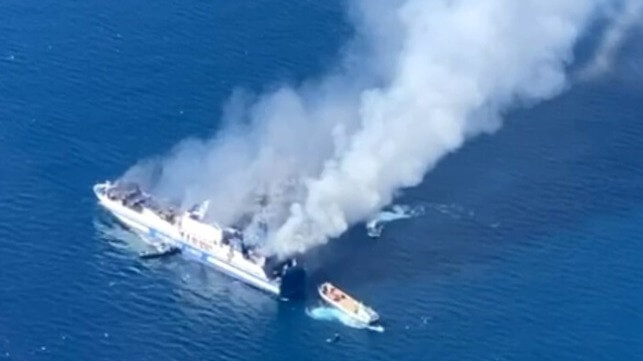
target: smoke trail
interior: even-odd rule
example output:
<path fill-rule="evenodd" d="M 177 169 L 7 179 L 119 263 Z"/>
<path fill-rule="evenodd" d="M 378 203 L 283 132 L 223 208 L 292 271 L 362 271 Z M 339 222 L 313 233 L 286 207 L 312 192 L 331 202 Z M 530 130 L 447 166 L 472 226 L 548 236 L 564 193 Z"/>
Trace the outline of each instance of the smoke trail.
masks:
<path fill-rule="evenodd" d="M 166 159 L 147 162 L 132 168 L 124 177 L 147 181 L 153 192 L 182 201 L 185 206 L 209 197 L 214 207 L 209 216 L 227 225 L 246 221 L 247 230 L 251 230 L 261 223 L 268 227 L 267 250 L 283 255 L 304 251 L 339 235 L 356 222 L 366 219 L 391 202 L 399 189 L 416 185 L 442 157 L 458 148 L 469 138 L 499 128 L 502 115 L 512 107 L 526 105 L 555 96 L 567 85 L 565 69 L 573 59 L 573 47 L 598 11 L 605 7 L 609 0 L 354 0 L 351 11 L 358 34 L 343 63 L 327 76 L 297 88 L 285 87 L 257 99 L 242 93 L 235 94 L 225 112 L 226 127 L 215 138 L 206 141 L 190 140 L 178 145 Z"/>
<path fill-rule="evenodd" d="M 611 23 L 608 29 L 604 33 L 592 59 L 580 70 L 579 75 L 581 79 L 590 79 L 610 70 L 611 65 L 617 53 L 630 30 L 637 25 L 640 25 L 641 18 L 643 15 L 643 1 L 637 0 L 631 0 L 619 5 L 616 3 L 617 8 L 610 12 Z"/>
<path fill-rule="evenodd" d="M 572 59 L 573 45 L 589 21 L 598 1 L 500 1 L 419 1 L 409 0 L 387 13 L 397 17 L 404 31 L 391 83 L 384 87 L 365 90 L 359 103 L 362 126 L 352 137 L 346 151 L 335 159 L 328 161 L 319 177 L 309 182 L 305 201 L 292 205 L 290 217 L 278 232 L 274 244 L 278 252 L 300 251 L 311 245 L 339 235 L 352 223 L 362 219 L 391 201 L 396 189 L 418 185 L 424 175 L 444 155 L 458 148 L 467 138 L 498 127 L 501 113 L 513 104 L 538 101 L 556 95 L 566 84 L 565 67 Z"/>

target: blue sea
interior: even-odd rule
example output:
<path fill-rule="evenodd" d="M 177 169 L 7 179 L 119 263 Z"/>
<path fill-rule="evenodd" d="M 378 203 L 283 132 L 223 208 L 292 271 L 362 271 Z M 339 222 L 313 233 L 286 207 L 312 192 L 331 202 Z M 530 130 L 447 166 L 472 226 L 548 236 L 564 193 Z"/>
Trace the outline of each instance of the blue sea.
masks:
<path fill-rule="evenodd" d="M 0 8 L 0 360 L 512 360 L 640 360 L 643 354 L 643 36 L 639 29 L 628 36 L 608 72 L 590 81 L 573 80 L 570 89 L 555 99 L 508 114 L 504 127 L 493 135 L 481 136 L 443 160 L 418 187 L 404 191 L 395 202 L 422 210 L 417 216 L 386 224 L 379 239 L 368 238 L 363 225 L 357 225 L 341 237 L 307 255 L 310 295 L 306 300 L 283 302 L 182 257 L 142 262 L 136 254 L 144 246 L 98 207 L 90 188 L 95 182 L 117 177 L 140 159 L 164 153 L 186 136 L 208 137 L 216 132 L 223 105 L 236 87 L 259 93 L 282 83 L 294 84 L 322 74 L 341 58 L 341 50 L 353 33 L 343 1 L 213 0 L 161 0 L 149 2 L 54 0 L 2 0 Z M 314 284 L 330 279 L 368 303 L 382 315 L 384 333 L 349 327 L 315 305 Z M 577 49 L 579 57 L 587 56 L 596 36 L 590 33 Z M 337 332 L 340 342 L 325 342 Z"/>

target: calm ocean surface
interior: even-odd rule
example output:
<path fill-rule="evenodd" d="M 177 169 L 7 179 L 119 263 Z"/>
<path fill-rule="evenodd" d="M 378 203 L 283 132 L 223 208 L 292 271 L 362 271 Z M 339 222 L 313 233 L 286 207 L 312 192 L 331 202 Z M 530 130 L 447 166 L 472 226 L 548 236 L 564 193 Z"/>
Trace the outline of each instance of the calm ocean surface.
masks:
<path fill-rule="evenodd" d="M 2 0 L 0 12 L 0 359 L 17 360 L 542 360 L 640 360 L 643 354 L 643 50 L 641 33 L 630 36 L 612 71 L 593 81 L 576 83 L 567 93 L 551 101 L 511 114 L 501 132 L 477 139 L 444 160 L 420 187 L 406 191 L 398 202 L 425 208 L 425 215 L 389 224 L 379 239 L 369 239 L 361 225 L 308 257 L 311 286 L 320 280 L 333 280 L 372 305 L 384 317 L 386 332 L 375 333 L 309 317 L 304 310 L 317 302 L 315 296 L 300 302 L 281 302 L 201 265 L 178 258 L 144 263 L 136 258 L 141 242 L 117 226 L 96 204 L 90 189 L 95 182 L 116 177 L 141 158 L 162 153 L 186 136 L 207 136 L 215 131 L 222 105 L 236 86 L 259 92 L 286 81 L 293 83 L 321 74 L 334 63 L 352 31 L 339 1 L 217 0 L 163 0 L 146 2 L 55 0 Z M 337 331 L 343 338 L 334 345 L 324 341 Z"/>

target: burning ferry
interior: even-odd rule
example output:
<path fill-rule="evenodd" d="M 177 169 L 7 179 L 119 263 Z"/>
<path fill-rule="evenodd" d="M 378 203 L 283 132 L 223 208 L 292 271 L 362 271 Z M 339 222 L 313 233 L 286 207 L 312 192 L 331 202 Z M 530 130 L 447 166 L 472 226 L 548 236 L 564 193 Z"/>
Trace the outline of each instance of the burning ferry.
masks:
<path fill-rule="evenodd" d="M 140 235 L 142 239 L 159 250 L 159 255 L 181 253 L 207 264 L 233 277 L 257 288 L 286 298 L 300 295 L 304 290 L 305 271 L 292 259 L 281 260 L 274 256 L 266 256 L 258 249 L 244 243 L 242 231 L 232 228 L 224 228 L 216 224 L 207 223 L 203 219 L 209 203 L 205 202 L 188 211 L 181 211 L 156 199 L 152 196 L 142 191 L 136 183 L 108 182 L 96 184 L 93 189 L 101 205 L 111 212 L 115 217 Z"/>

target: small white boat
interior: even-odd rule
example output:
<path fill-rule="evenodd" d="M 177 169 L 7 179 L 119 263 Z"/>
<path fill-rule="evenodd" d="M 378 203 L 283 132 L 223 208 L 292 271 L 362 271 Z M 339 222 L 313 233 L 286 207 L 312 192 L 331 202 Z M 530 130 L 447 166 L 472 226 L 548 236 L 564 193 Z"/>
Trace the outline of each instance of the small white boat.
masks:
<path fill-rule="evenodd" d="M 149 259 L 160 258 L 180 253 L 181 249 L 179 247 L 166 243 L 153 243 L 154 250 L 148 251 L 144 251 L 138 254 L 141 259 Z"/>
<path fill-rule="evenodd" d="M 371 308 L 363 304 L 327 281 L 319 286 L 318 290 L 319 294 L 324 301 L 336 308 L 357 322 L 369 325 L 379 321 L 379 315 Z"/>

